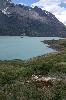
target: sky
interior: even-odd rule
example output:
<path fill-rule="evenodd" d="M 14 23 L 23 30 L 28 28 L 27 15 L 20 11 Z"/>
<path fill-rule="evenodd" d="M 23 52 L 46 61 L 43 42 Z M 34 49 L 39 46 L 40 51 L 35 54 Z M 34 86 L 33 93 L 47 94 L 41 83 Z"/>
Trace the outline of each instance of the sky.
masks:
<path fill-rule="evenodd" d="M 32 4 L 38 1 L 39 0 L 12 0 L 12 2 L 16 3 L 17 5 L 17 3 L 21 4 L 25 4 L 31 6 L 31 4 Z"/>
<path fill-rule="evenodd" d="M 44 10 L 46 10 L 50 12 L 56 16 L 60 21 L 66 25 L 66 0 L 12 0 L 14 3 L 19 4 L 25 4 L 33 7 L 36 6 L 37 6 L 43 9 Z"/>

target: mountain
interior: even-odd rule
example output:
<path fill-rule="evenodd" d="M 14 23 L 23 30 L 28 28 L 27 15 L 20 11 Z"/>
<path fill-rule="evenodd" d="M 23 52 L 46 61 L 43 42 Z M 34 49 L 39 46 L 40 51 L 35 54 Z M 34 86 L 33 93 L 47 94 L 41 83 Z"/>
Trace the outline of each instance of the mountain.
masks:
<path fill-rule="evenodd" d="M 55 36 L 62 37 L 66 37 L 66 26 L 57 19 L 54 15 L 47 11 L 37 7 L 32 8 L 28 6 L 21 5 L 19 4 L 20 5 L 15 5 L 12 3 L 8 3 L 6 8 L 4 10 L 0 11 L 0 35 L 1 35 L 5 36 L 3 35 L 18 36 L 22 35 L 33 36 L 48 36 L 46 37 Z"/>

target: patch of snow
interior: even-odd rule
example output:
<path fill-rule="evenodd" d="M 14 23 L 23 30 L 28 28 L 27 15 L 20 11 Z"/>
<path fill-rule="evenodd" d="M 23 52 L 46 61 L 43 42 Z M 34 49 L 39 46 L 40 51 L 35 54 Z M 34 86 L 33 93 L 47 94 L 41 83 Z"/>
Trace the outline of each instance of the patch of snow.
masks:
<path fill-rule="evenodd" d="M 5 14 L 8 14 L 10 12 L 7 12 L 8 7 L 7 7 L 1 11 Z"/>
<path fill-rule="evenodd" d="M 51 18 L 54 19 L 54 17 Z"/>
<path fill-rule="evenodd" d="M 46 12 L 45 10 L 45 14 L 49 14 Z"/>
<path fill-rule="evenodd" d="M 31 9 L 28 10 L 31 11 Z"/>
<path fill-rule="evenodd" d="M 50 14 L 49 11 L 48 14 Z"/>

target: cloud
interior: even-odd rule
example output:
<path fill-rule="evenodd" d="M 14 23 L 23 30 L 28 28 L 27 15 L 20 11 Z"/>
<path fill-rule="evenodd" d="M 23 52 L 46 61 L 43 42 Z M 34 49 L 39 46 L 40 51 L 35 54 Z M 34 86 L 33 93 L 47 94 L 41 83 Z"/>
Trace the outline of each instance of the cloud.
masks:
<path fill-rule="evenodd" d="M 66 3 L 66 0 L 63 0 L 64 3 Z"/>
<path fill-rule="evenodd" d="M 65 4 L 66 4 L 66 0 L 38 0 L 38 2 L 34 3 L 31 5 L 32 7 L 37 6 L 43 9 L 44 10 L 46 10 L 52 13 L 62 22 L 66 25 L 66 8 L 65 8 L 60 5 Z"/>

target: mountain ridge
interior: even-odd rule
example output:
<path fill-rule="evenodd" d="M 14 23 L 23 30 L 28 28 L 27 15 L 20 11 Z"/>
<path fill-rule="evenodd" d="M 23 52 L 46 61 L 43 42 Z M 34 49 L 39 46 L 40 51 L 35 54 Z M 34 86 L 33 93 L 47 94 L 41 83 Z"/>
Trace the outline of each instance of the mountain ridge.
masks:
<path fill-rule="evenodd" d="M 54 15 L 47 11 L 37 7 L 37 6 L 33 8 L 32 8 L 28 6 L 21 5 L 19 4 L 20 5 L 15 5 L 11 3 L 9 4 L 8 4 L 6 8 L 4 10 L 0 11 L 0 35 L 6 35 L 15 36 L 19 36 L 24 34 L 28 36 L 48 36 L 46 37 L 55 36 L 62 37 L 66 37 L 66 26 L 55 17 Z"/>

